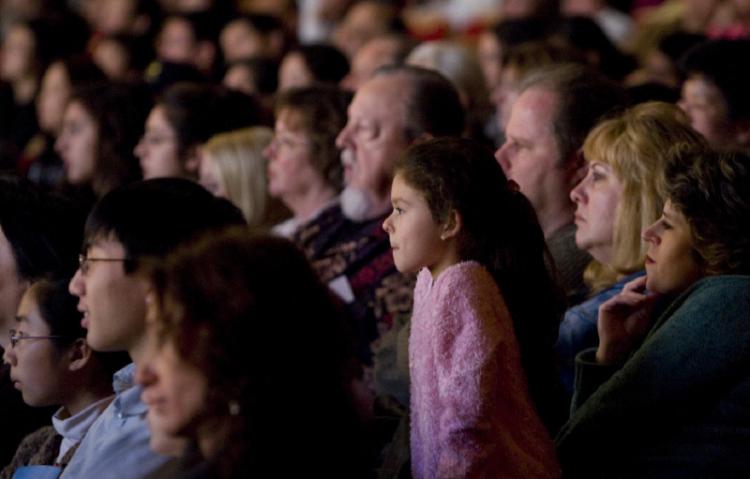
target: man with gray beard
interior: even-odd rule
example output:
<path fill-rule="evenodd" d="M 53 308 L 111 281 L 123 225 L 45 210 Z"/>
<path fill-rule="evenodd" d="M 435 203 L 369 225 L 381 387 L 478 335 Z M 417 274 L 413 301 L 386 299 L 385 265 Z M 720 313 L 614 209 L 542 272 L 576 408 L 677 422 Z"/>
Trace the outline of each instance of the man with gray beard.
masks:
<path fill-rule="evenodd" d="M 413 143 L 440 136 L 459 136 L 463 129 L 464 114 L 457 92 L 449 82 L 436 72 L 420 68 L 404 66 L 390 66 L 379 70 L 357 90 L 348 110 L 348 122 L 337 138 L 337 145 L 342 151 L 345 185 L 340 204 L 324 212 L 310 224 L 302 226 L 294 239 L 307 254 L 318 274 L 344 301 L 355 322 L 356 332 L 360 340 L 359 353 L 367 366 L 372 364 L 373 347 L 381 336 L 392 328 L 394 323 L 409 320 L 414 278 L 402 275 L 395 268 L 388 238 L 380 225 L 391 211 L 390 190 L 394 161 Z M 395 398 L 404 406 L 408 405 L 408 396 Z M 386 378 L 376 378 L 376 383 L 389 382 Z"/>

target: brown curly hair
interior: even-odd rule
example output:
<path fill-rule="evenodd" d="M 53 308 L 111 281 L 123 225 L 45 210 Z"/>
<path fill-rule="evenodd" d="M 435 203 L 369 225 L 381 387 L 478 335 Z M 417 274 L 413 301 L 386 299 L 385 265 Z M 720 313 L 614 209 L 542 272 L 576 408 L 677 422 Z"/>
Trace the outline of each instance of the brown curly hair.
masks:
<path fill-rule="evenodd" d="M 750 157 L 746 153 L 734 152 L 715 153 L 709 150 L 690 149 L 677 156 L 669 165 L 666 172 L 668 196 L 674 207 L 684 215 L 690 227 L 693 238 L 694 248 L 708 275 L 731 274 L 750 274 Z"/>
<path fill-rule="evenodd" d="M 182 248 L 171 255 L 163 265 L 152 266 L 150 274 L 155 293 L 155 314 L 161 341 L 174 343 L 181 360 L 200 370 L 207 380 L 208 391 L 202 419 L 228 426 L 222 449 L 212 460 L 220 477 L 243 477 L 247 474 L 276 475 L 276 469 L 282 468 L 294 477 L 315 471 L 347 477 L 359 463 L 358 420 L 348 388 L 349 382 L 357 370 L 352 361 L 352 343 L 340 311 L 327 289 L 317 278 L 301 251 L 287 240 L 269 236 L 252 236 L 246 228 L 240 227 Z M 320 431 L 326 431 L 326 441 L 320 441 Z"/>

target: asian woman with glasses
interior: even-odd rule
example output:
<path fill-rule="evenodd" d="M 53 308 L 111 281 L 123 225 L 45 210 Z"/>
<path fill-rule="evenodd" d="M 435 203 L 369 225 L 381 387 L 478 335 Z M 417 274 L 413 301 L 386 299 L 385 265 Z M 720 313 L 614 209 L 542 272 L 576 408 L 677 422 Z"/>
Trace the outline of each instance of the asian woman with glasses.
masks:
<path fill-rule="evenodd" d="M 52 418 L 52 426 L 46 426 L 27 436 L 20 445 L 11 463 L 0 472 L 0 478 L 9 478 L 24 468 L 43 468 L 55 478 L 68 462 L 90 426 L 112 399 L 112 374 L 128 360 L 124 355 L 108 353 L 96 353 L 89 348 L 85 341 L 86 331 L 81 325 L 82 314 L 77 310 L 76 298 L 67 291 L 68 281 L 43 279 L 33 284 L 22 297 L 18 310 L 15 329 L 10 330 L 10 345 L 3 357 L 10 366 L 10 374 L 14 387 L 21 392 L 24 402 L 33 407 L 61 405 Z"/>

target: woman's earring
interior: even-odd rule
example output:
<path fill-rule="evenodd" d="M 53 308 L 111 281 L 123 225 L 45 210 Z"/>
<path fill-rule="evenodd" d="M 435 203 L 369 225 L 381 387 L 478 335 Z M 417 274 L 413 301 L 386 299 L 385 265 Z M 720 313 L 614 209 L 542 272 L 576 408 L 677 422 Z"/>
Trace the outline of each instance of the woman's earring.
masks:
<path fill-rule="evenodd" d="M 237 416 L 240 414 L 241 408 L 239 403 L 235 400 L 231 400 L 228 404 L 229 414 L 232 416 Z"/>

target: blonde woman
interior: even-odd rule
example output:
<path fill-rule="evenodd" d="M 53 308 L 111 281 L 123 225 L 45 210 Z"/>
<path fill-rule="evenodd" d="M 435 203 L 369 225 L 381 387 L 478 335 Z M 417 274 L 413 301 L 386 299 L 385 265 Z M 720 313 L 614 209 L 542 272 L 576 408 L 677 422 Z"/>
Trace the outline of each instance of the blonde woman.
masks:
<path fill-rule="evenodd" d="M 646 247 L 641 238 L 641 232 L 660 217 L 666 196 L 665 166 L 676 153 L 675 145 L 705 145 L 703 138 L 691 128 L 685 115 L 673 105 L 656 101 L 635 106 L 616 117 L 602 122 L 590 132 L 583 146 L 583 153 L 588 165 L 587 175 L 571 192 L 571 198 L 576 204 L 576 245 L 594 258 L 584 277 L 594 293 L 587 301 L 568 309 L 562 322 L 557 346 L 562 362 L 562 380 L 568 391 L 572 393 L 575 356 L 579 351 L 598 344 L 597 323 L 598 307 L 605 301 L 621 291 L 626 282 L 644 274 Z"/>
<path fill-rule="evenodd" d="M 240 209 L 251 227 L 262 226 L 267 223 L 270 207 L 266 175 L 266 162 L 262 153 L 272 140 L 273 136 L 272 129 L 265 127 L 253 127 L 219 134 L 212 137 L 203 148 L 199 172 L 199 181 L 205 188 L 216 196 L 228 199 Z"/>

